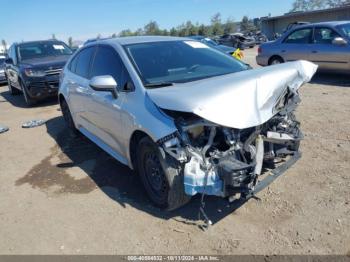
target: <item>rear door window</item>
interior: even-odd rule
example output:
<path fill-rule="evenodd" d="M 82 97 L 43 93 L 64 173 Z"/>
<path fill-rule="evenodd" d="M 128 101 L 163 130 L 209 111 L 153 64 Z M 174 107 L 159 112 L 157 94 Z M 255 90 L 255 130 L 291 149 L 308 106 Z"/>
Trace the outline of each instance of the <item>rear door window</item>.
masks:
<path fill-rule="evenodd" d="M 305 29 L 300 29 L 293 32 L 285 39 L 284 43 L 293 44 L 307 44 L 311 42 L 312 33 L 312 29 L 310 28 L 303 28 Z"/>
<path fill-rule="evenodd" d="M 84 78 L 89 79 L 89 75 L 90 65 L 92 60 L 93 54 L 94 56 L 95 47 L 90 47 L 85 49 L 84 49 L 80 52 L 79 53 L 76 58 L 76 66 L 74 63 L 75 63 L 74 59 L 73 58 L 72 65 L 73 66 L 75 65 L 75 67 L 74 72 L 78 75 Z"/>

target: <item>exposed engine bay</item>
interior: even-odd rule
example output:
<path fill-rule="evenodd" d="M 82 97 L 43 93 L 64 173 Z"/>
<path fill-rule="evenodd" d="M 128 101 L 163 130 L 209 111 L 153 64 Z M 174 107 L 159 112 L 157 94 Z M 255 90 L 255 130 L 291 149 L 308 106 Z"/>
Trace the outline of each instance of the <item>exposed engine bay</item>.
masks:
<path fill-rule="evenodd" d="M 296 120 L 293 112 L 300 100 L 297 93 L 285 92 L 276 105 L 274 109 L 277 113 L 269 120 L 261 125 L 244 129 L 239 129 L 221 126 L 201 118 L 194 114 L 165 110 L 165 113 L 173 118 L 178 128 L 177 132 L 158 141 L 165 153 L 173 157 L 183 164 L 185 193 L 192 196 L 198 193 L 227 197 L 240 193 L 243 197 L 252 194 L 264 170 L 272 170 L 286 161 L 289 157 L 297 154 L 300 141 L 303 137 L 300 128 L 300 123 Z"/>

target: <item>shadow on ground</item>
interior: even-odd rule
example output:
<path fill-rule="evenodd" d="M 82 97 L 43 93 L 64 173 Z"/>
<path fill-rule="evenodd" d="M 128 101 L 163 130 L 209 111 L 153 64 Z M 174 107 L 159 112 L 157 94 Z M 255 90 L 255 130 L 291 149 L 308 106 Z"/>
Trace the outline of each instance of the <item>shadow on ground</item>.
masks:
<path fill-rule="evenodd" d="M 0 100 L 0 102 L 8 102 L 12 105 L 16 107 L 24 108 L 28 108 L 28 107 L 25 102 L 24 98 L 22 94 L 16 95 L 11 95 L 9 91 L 8 90 L 0 92 L 0 95 L 6 100 Z M 49 97 L 45 99 L 43 101 L 39 101 L 34 105 L 30 107 L 42 107 L 51 106 L 58 103 L 58 98 L 55 96 L 51 97 Z"/>
<path fill-rule="evenodd" d="M 350 87 L 350 80 L 349 75 L 345 74 L 328 73 L 320 72 L 313 77 L 310 83 L 313 84 L 329 85 L 339 87 Z"/>
<path fill-rule="evenodd" d="M 199 196 L 195 197 L 185 206 L 177 210 L 169 212 L 155 208 L 149 200 L 139 178 L 134 172 L 111 157 L 93 143 L 83 136 L 75 137 L 70 136 L 62 117 L 57 117 L 48 121 L 46 124 L 48 134 L 56 140 L 57 145 L 51 149 L 52 153 L 35 166 L 23 177 L 16 181 L 16 185 L 29 184 L 34 188 L 48 191 L 54 194 L 63 194 L 67 193 L 82 194 L 86 194 L 96 190 L 102 190 L 105 194 L 123 207 L 127 204 L 152 215 L 164 219 L 173 219 L 187 224 L 191 224 L 198 220 L 198 213 L 200 202 Z M 238 200 L 230 204 L 227 200 L 215 197 L 207 197 L 205 209 L 209 218 L 215 223 L 235 210 L 247 201 Z M 74 168 L 79 168 L 87 175 L 75 177 Z"/>

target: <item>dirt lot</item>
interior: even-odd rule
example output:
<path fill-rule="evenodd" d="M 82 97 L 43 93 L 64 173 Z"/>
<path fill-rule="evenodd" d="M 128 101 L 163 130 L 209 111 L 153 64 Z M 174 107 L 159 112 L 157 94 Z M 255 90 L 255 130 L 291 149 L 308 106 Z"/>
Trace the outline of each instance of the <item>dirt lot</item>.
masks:
<path fill-rule="evenodd" d="M 302 123 L 305 139 L 302 144 L 303 158 L 268 188 L 258 194 L 262 201 L 251 200 L 239 207 L 217 198 L 208 198 L 207 205 L 208 212 L 215 224 L 204 233 L 197 225 L 198 197 L 182 209 L 169 213 L 163 212 L 151 206 L 137 176 L 86 139 L 70 139 L 55 100 L 28 109 L 24 104 L 22 96 L 11 97 L 6 86 L 0 87 L 0 123 L 10 126 L 10 131 L 0 135 L 0 254 L 241 254 L 350 254 L 350 81 L 348 76 L 319 75 L 301 90 L 303 100 L 297 114 Z M 21 122 L 41 117 L 48 120 L 46 125 L 31 129 L 21 129 Z M 256 50 L 247 50 L 244 58 L 253 65 Z"/>

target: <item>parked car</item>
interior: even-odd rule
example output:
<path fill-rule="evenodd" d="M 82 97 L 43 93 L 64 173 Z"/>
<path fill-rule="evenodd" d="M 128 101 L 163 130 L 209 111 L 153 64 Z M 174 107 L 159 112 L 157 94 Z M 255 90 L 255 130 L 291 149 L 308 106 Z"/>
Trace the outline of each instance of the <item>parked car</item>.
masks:
<path fill-rule="evenodd" d="M 80 132 L 122 163 L 137 171 L 150 198 L 158 206 L 169 209 L 174 209 L 183 205 L 195 194 L 202 194 L 226 197 L 239 193 L 244 197 L 248 198 L 266 186 L 293 164 L 300 156 L 298 152 L 299 143 L 302 137 L 299 124 L 292 113 L 299 102 L 298 88 L 312 77 L 317 68 L 314 64 L 304 61 L 253 70 L 249 70 L 245 64 L 226 55 L 219 51 L 193 39 L 174 37 L 150 37 L 152 36 L 116 38 L 92 42 L 79 49 L 71 58 L 64 69 L 59 91 L 59 98 L 62 114 L 73 134 Z M 263 174 L 262 169 L 269 160 L 272 165 L 275 158 L 279 158 L 279 167 L 268 166 L 275 175 L 258 182 L 258 177 Z"/>
<path fill-rule="evenodd" d="M 219 44 L 213 40 L 207 37 L 198 35 L 199 36 L 189 36 L 189 38 L 197 40 L 202 42 L 210 46 L 211 47 L 223 52 L 232 56 L 232 55 L 237 49 L 238 48 L 231 47 L 224 45 Z"/>
<path fill-rule="evenodd" d="M 35 41 L 31 42 L 15 43 L 9 48 L 8 55 L 8 59 L 6 59 L 5 75 L 8 82 L 8 87 L 12 95 L 23 93 L 25 101 L 29 106 L 40 100 L 44 99 L 49 96 L 57 96 L 59 81 L 59 74 L 72 53 L 71 49 L 63 42 L 56 40 L 46 40 L 44 41 Z"/>
<path fill-rule="evenodd" d="M 296 27 L 286 33 L 281 37 L 274 41 L 262 44 L 258 50 L 258 54 L 256 60 L 258 64 L 264 66 L 302 59 L 310 61 L 318 65 L 320 70 L 329 71 L 345 72 L 350 73 L 350 21 L 344 21 L 342 22 L 331 22 L 308 24 Z"/>
<path fill-rule="evenodd" d="M 256 44 L 256 43 L 255 39 L 251 37 L 247 37 L 242 34 L 238 33 L 234 33 L 236 34 L 226 34 L 219 38 L 218 43 L 224 45 L 236 48 L 239 48 L 243 50 L 247 48 L 253 48 Z"/>
<path fill-rule="evenodd" d="M 7 81 L 5 75 L 5 61 L 6 57 L 4 56 L 0 56 L 0 84 L 6 83 Z"/>

